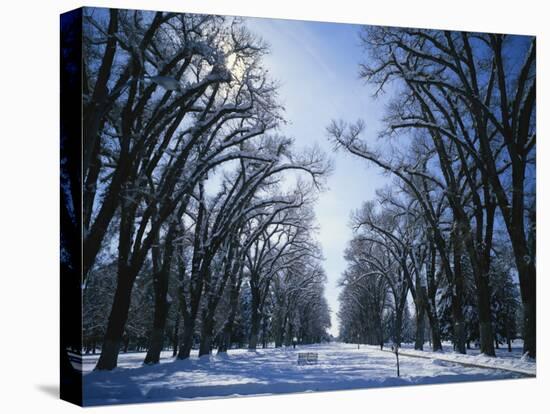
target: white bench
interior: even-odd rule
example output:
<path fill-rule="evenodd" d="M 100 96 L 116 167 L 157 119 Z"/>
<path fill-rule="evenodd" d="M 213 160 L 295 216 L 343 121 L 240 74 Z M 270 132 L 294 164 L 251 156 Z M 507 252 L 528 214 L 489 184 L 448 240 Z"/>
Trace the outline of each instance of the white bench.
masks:
<path fill-rule="evenodd" d="M 318 360 L 318 354 L 316 353 L 309 352 L 307 353 L 298 353 L 298 365 L 304 365 L 317 364 Z"/>

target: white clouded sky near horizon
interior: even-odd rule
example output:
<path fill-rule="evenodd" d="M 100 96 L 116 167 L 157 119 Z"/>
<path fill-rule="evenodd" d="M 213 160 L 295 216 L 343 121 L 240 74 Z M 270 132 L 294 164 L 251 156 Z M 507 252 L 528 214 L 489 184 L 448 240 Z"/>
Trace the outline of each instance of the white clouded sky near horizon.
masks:
<path fill-rule="evenodd" d="M 270 46 L 270 54 L 265 57 L 265 64 L 274 78 L 280 82 L 279 98 L 285 109 L 285 117 L 289 123 L 283 127 L 281 132 L 294 138 L 297 148 L 317 145 L 329 154 L 333 162 L 333 173 L 328 179 L 328 190 L 320 195 L 315 210 L 320 230 L 318 237 L 326 259 L 324 265 L 328 279 L 325 293 L 331 309 L 332 335 L 338 335 L 338 323 L 336 315 L 338 308 L 338 279 L 347 266 L 343 257 L 346 246 L 352 235 L 349 225 L 350 212 L 360 207 L 363 202 L 375 197 L 375 190 L 387 184 L 389 179 L 373 166 L 342 151 L 335 152 L 327 137 L 326 128 L 332 119 L 354 121 L 360 118 L 366 121 L 366 138 L 374 140 L 380 127 L 380 120 L 384 113 L 384 100 L 372 98 L 372 92 L 358 76 L 359 64 L 365 57 L 360 46 L 358 25 L 258 18 L 245 18 L 246 23 L 250 30 L 263 38 Z"/>

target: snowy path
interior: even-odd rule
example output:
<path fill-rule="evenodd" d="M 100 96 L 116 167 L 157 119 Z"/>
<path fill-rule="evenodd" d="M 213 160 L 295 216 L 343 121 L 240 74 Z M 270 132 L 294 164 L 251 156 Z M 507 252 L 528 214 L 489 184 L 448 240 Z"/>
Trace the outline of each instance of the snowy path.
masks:
<path fill-rule="evenodd" d="M 520 374 L 498 370 L 463 366 L 456 363 L 435 359 L 401 358 L 401 377 L 396 378 L 395 358 L 393 354 L 363 346 L 359 351 L 355 345 L 331 343 L 299 347 L 295 349 L 269 349 L 250 352 L 243 350 L 233 350 L 225 357 L 198 358 L 194 356 L 188 360 L 172 362 L 171 353 L 163 354 L 162 363 L 155 366 L 141 366 L 144 354 L 133 354 L 121 355 L 120 367 L 112 372 L 89 372 L 84 377 L 84 405 L 96 405 L 123 402 L 139 402 L 241 395 L 273 394 L 293 392 L 324 391 L 420 384 L 435 384 L 462 381 L 489 380 L 524 377 Z M 317 365 L 297 366 L 297 353 L 301 351 L 318 352 L 320 361 Z M 96 357 L 85 357 L 85 369 L 90 370 Z"/>

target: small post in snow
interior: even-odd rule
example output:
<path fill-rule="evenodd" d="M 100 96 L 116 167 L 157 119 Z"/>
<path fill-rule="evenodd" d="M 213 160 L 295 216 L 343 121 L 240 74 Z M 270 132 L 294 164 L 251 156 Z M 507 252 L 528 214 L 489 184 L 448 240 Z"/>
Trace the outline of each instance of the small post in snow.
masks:
<path fill-rule="evenodd" d="M 393 344 L 395 345 L 392 345 L 392 351 L 395 353 L 396 357 L 397 375 L 399 378 L 400 376 L 399 357 L 398 350 L 399 346 L 398 348 L 397 344 Z"/>
<path fill-rule="evenodd" d="M 358 332 L 357 337 L 357 349 L 360 349 L 360 335 Z"/>

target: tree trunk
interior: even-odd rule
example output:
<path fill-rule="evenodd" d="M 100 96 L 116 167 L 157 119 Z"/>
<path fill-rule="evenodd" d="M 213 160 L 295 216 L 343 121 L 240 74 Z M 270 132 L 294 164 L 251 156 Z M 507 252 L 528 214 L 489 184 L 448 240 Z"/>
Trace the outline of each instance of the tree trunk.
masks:
<path fill-rule="evenodd" d="M 268 348 L 267 347 L 267 321 L 265 315 L 262 318 L 262 323 L 261 321 L 262 329 L 262 349 Z"/>
<path fill-rule="evenodd" d="M 131 299 L 131 295 L 133 284 L 133 278 L 128 274 L 124 274 L 119 276 L 115 293 L 104 340 L 102 347 L 101 354 L 97 364 L 95 370 L 111 370 L 116 368 L 124 330 L 128 315 Z"/>
<path fill-rule="evenodd" d="M 536 358 L 536 293 L 530 297 L 523 302 L 523 340 L 524 338 L 523 352 L 528 354 L 528 356 L 532 358 Z"/>
<path fill-rule="evenodd" d="M 494 338 L 491 318 L 490 295 L 486 275 L 483 275 L 478 279 L 477 288 L 478 314 L 479 318 L 480 352 L 489 356 L 495 356 L 495 352 L 493 340 Z"/>
<path fill-rule="evenodd" d="M 211 352 L 212 342 L 213 330 L 215 323 L 214 317 L 214 313 L 212 310 L 208 310 L 203 317 L 201 330 L 201 334 L 199 352 L 199 357 L 205 355 L 209 355 Z"/>
<path fill-rule="evenodd" d="M 288 312 L 285 312 L 285 316 L 280 320 L 276 321 L 277 327 L 276 333 L 275 336 L 275 347 L 277 348 L 282 347 L 284 339 L 286 323 L 287 323 L 288 316 Z"/>
<path fill-rule="evenodd" d="M 381 312 L 376 320 L 376 328 L 378 336 L 378 342 L 380 346 L 380 350 L 383 350 L 384 342 L 384 335 L 382 325 L 382 317 Z"/>
<path fill-rule="evenodd" d="M 179 329 L 180 319 L 179 312 L 178 312 L 176 317 L 176 321 L 174 326 L 174 330 L 172 339 L 173 349 L 173 353 L 172 355 L 174 358 L 177 354 L 179 338 Z"/>
<path fill-rule="evenodd" d="M 242 278 L 242 270 L 241 268 L 236 279 L 234 274 L 231 277 L 230 306 L 230 312 L 228 317 L 225 323 L 223 328 L 219 346 L 218 353 L 222 352 L 226 352 L 231 346 L 231 342 L 234 323 L 238 310 L 239 300 L 239 296 Z"/>
<path fill-rule="evenodd" d="M 218 353 L 226 353 L 229 348 L 230 348 L 231 344 L 231 339 L 234 321 L 234 316 L 230 316 L 224 325 L 221 336 L 218 349 Z"/>
<path fill-rule="evenodd" d="M 256 350 L 258 339 L 259 332 L 260 328 L 260 321 L 261 317 L 259 313 L 258 309 L 252 311 L 250 332 L 248 348 L 250 351 Z"/>
<path fill-rule="evenodd" d="M 163 348 L 164 342 L 164 326 L 161 327 L 157 326 L 152 329 L 147 353 L 144 362 L 146 364 L 155 364 L 159 363 L 160 358 L 160 354 Z"/>
<path fill-rule="evenodd" d="M 439 320 L 436 313 L 434 309 L 428 308 L 427 310 L 427 314 L 430 327 L 431 343 L 432 351 L 441 351 L 442 349 L 441 337 Z"/>
<path fill-rule="evenodd" d="M 454 346 L 456 351 L 462 354 L 466 354 L 466 350 L 465 341 L 466 333 L 465 324 L 464 320 L 456 320 L 453 325 L 453 332 Z M 470 349 L 469 347 L 468 345 L 468 349 Z M 468 343 L 469 345 L 469 340 Z"/>
<path fill-rule="evenodd" d="M 395 344 L 398 346 L 402 345 L 401 344 L 401 339 L 403 320 L 403 308 L 399 306 L 396 310 L 395 317 L 394 338 Z"/>
<path fill-rule="evenodd" d="M 152 248 L 153 264 L 155 271 L 153 279 L 154 297 L 155 295 L 153 325 L 148 351 L 144 363 L 147 364 L 154 364 L 159 363 L 161 353 L 164 343 L 165 330 L 170 304 L 168 300 L 168 290 L 172 260 L 173 248 L 173 240 L 175 236 L 176 228 L 175 221 L 170 226 L 165 238 L 164 251 L 161 264 L 161 256 L 158 233 L 155 244 L 157 246 Z"/>
<path fill-rule="evenodd" d="M 451 306 L 453 322 L 453 333 L 454 347 L 456 351 L 462 354 L 466 354 L 466 349 L 465 345 L 466 335 L 463 308 L 464 282 L 462 267 L 462 244 L 456 230 L 451 232 L 451 240 L 453 247 L 453 264 L 454 268 L 452 274 L 447 275 L 452 287 L 452 301 Z"/>
<path fill-rule="evenodd" d="M 153 325 L 147 354 L 144 363 L 147 364 L 154 364 L 159 363 L 160 358 L 160 354 L 163 348 L 165 332 L 166 322 L 170 305 L 167 300 L 168 280 L 169 272 L 160 272 L 162 274 L 155 276 L 155 279 L 162 279 L 158 281 L 159 286 L 155 289 L 155 301 Z"/>
<path fill-rule="evenodd" d="M 210 355 L 212 344 L 212 336 L 211 332 L 206 332 L 207 328 L 202 330 L 201 334 L 201 338 L 199 350 L 199 357 L 201 357 L 205 355 Z"/>
<path fill-rule="evenodd" d="M 286 332 L 285 336 L 285 340 L 284 342 L 287 347 L 291 345 L 293 343 L 294 327 L 291 321 L 289 320 L 287 324 Z"/>
<path fill-rule="evenodd" d="M 251 286 L 251 320 L 249 340 L 248 349 L 252 351 L 256 350 L 260 328 L 261 317 L 260 310 L 260 289 L 257 287 Z"/>
<path fill-rule="evenodd" d="M 183 332 L 180 339 L 179 349 L 177 357 L 179 359 L 185 359 L 189 358 L 190 354 L 193 344 L 194 331 L 195 325 L 195 318 L 190 318 L 187 320 L 184 319 Z"/>
<path fill-rule="evenodd" d="M 274 340 L 275 346 L 275 348 L 279 348 L 282 347 L 283 343 L 283 337 L 284 333 L 281 329 L 277 335 L 275 337 L 275 342 Z"/>
<path fill-rule="evenodd" d="M 423 350 L 425 329 L 425 315 L 426 309 L 425 296 L 425 292 L 421 282 L 420 275 L 416 271 L 415 284 L 415 288 L 416 292 L 415 297 L 415 310 L 416 324 L 415 343 L 414 350 Z"/>
<path fill-rule="evenodd" d="M 425 325 L 425 309 L 423 303 L 418 303 L 416 307 L 416 326 L 415 345 L 414 350 L 423 350 L 424 341 Z M 417 295 L 418 297 L 418 292 Z"/>
<path fill-rule="evenodd" d="M 520 286 L 523 309 L 523 330 L 522 335 L 524 340 L 523 353 L 527 353 L 529 357 L 536 358 L 536 261 L 536 214 L 533 209 L 530 213 L 530 224 L 528 241 L 529 249 L 524 251 L 519 251 L 519 256 L 523 259 L 517 267 L 520 281 Z M 517 253 L 516 255 L 516 263 L 518 262 Z"/>

